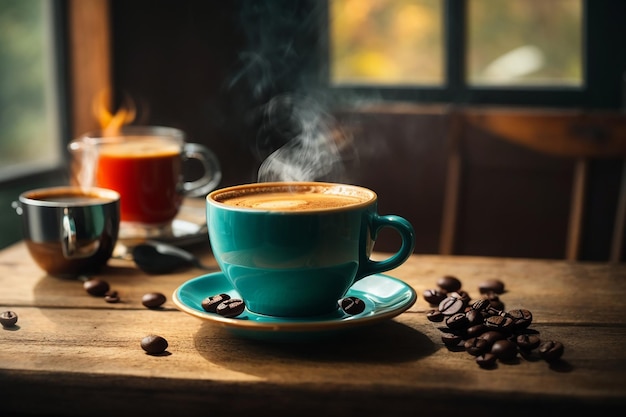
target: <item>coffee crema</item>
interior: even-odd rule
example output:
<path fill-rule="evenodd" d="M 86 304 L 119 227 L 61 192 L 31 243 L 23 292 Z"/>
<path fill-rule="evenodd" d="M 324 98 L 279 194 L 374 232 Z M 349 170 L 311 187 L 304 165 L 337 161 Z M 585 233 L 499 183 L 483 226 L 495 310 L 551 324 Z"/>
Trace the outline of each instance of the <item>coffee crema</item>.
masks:
<path fill-rule="evenodd" d="M 214 199 L 226 205 L 244 208 L 273 211 L 304 211 L 332 209 L 356 205 L 369 201 L 374 197 L 368 193 L 348 192 L 337 189 L 318 187 L 305 188 L 301 190 L 288 188 L 280 189 L 259 187 L 244 189 L 237 191 L 215 195 Z"/>
<path fill-rule="evenodd" d="M 102 195 L 94 193 L 83 192 L 78 190 L 75 192 L 66 191 L 56 192 L 36 192 L 24 195 L 28 198 L 42 203 L 39 205 L 60 206 L 86 206 L 106 204 L 117 200 L 119 198 L 115 195 Z"/>
<path fill-rule="evenodd" d="M 158 157 L 178 156 L 181 151 L 180 147 L 177 143 L 173 143 L 169 139 L 156 136 L 153 137 L 149 136 L 145 137 L 141 136 L 129 136 L 123 141 L 116 141 L 104 142 L 101 146 L 100 155 L 112 158 L 139 158 L 143 157 L 147 158 Z"/>
<path fill-rule="evenodd" d="M 56 203 L 66 203 L 70 205 L 88 205 L 101 204 L 106 203 L 112 201 L 112 199 L 107 199 L 102 197 L 90 195 L 78 194 L 68 194 L 64 195 L 59 195 L 45 196 L 35 197 L 34 199 L 47 202 Z"/>

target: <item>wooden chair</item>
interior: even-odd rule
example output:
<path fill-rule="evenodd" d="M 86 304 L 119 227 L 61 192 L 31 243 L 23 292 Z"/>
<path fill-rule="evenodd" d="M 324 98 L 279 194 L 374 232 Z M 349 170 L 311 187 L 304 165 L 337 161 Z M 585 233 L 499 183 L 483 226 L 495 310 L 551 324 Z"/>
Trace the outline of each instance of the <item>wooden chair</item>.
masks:
<path fill-rule="evenodd" d="M 575 159 L 575 165 L 570 207 L 568 233 L 566 240 L 566 252 L 563 257 L 571 261 L 579 258 L 589 160 L 607 158 L 626 158 L 626 115 L 616 112 L 598 112 L 569 110 L 492 108 L 462 108 L 449 111 L 449 125 L 447 173 L 444 207 L 440 245 L 440 254 L 452 254 L 454 249 L 456 233 L 463 162 L 460 150 L 460 142 L 469 127 L 475 128 L 501 139 L 541 153 Z M 616 212 L 609 262 L 620 262 L 626 217 L 626 164 L 623 164 L 618 203 Z"/>

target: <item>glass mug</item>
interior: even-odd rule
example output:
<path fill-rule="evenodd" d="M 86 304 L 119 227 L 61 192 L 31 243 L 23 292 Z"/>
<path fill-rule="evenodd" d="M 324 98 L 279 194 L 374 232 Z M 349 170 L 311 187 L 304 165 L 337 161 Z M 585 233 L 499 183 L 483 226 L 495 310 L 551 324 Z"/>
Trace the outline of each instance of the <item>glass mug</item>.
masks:
<path fill-rule="evenodd" d="M 222 175 L 219 161 L 212 151 L 200 144 L 186 142 L 184 133 L 179 129 L 156 126 L 124 126 L 114 135 L 106 135 L 101 131 L 88 133 L 72 141 L 68 146 L 72 157 L 72 180 L 74 184 L 83 187 L 100 187 L 114 190 L 121 194 L 121 236 L 125 232 L 135 237 L 143 235 L 149 237 L 162 233 L 164 228 L 168 228 L 178 213 L 184 197 L 203 197 L 215 188 L 220 182 Z M 201 177 L 192 181 L 186 181 L 183 174 L 183 164 L 192 159 L 199 161 L 203 171 Z"/>

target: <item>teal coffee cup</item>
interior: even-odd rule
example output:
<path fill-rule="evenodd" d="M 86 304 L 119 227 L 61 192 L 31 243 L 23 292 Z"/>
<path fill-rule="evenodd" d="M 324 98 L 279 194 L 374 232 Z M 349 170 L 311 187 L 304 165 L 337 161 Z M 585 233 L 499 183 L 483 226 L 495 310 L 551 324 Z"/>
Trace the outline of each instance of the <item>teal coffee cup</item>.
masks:
<path fill-rule="evenodd" d="M 207 218 L 209 239 L 214 255 L 224 274 L 250 311 L 270 316 L 291 317 L 315 316 L 330 313 L 338 308 L 338 302 L 355 282 L 367 276 L 391 270 L 403 264 L 413 252 L 415 241 L 413 226 L 405 219 L 396 215 L 378 215 L 377 210 L 377 196 L 374 191 L 358 186 L 317 182 L 274 182 L 248 184 L 219 189 L 207 195 Z M 377 261 L 370 258 L 376 237 L 382 228 L 393 228 L 401 238 L 400 248 L 386 259 Z"/>

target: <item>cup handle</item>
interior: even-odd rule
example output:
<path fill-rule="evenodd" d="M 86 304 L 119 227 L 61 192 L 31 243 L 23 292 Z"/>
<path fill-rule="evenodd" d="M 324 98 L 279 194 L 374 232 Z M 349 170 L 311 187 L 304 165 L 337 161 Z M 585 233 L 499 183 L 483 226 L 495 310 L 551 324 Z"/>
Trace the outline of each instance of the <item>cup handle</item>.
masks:
<path fill-rule="evenodd" d="M 63 215 L 61 223 L 62 233 L 62 250 L 64 257 L 69 259 L 73 257 L 77 253 L 76 242 L 76 228 L 74 220 L 70 213 L 69 208 L 64 208 Z"/>
<path fill-rule="evenodd" d="M 394 229 L 398 232 L 401 238 L 401 245 L 398 251 L 387 259 L 380 261 L 374 261 L 369 258 L 369 254 L 364 255 L 366 259 L 360 264 L 355 280 L 371 275 L 388 271 L 397 267 L 404 263 L 412 254 L 415 246 L 415 235 L 413 227 L 411 223 L 402 217 L 395 215 L 373 215 L 371 222 L 371 230 L 372 238 L 375 242 L 376 237 L 381 229 L 387 227 Z"/>
<path fill-rule="evenodd" d="M 203 197 L 217 187 L 222 177 L 222 173 L 220 165 L 216 155 L 206 147 L 200 144 L 192 143 L 185 143 L 183 147 L 183 155 L 185 159 L 197 159 L 202 165 L 204 172 L 202 177 L 193 181 L 188 181 L 183 183 L 183 192 L 185 196 L 192 197 Z"/>
<path fill-rule="evenodd" d="M 77 234 L 75 221 L 69 208 L 64 208 L 63 215 L 61 221 L 62 236 L 61 243 L 63 256 L 67 259 L 78 259 L 92 256 L 100 248 L 100 242 L 96 240 L 88 242 L 84 245 L 79 245 L 77 242 Z"/>

